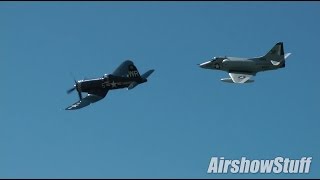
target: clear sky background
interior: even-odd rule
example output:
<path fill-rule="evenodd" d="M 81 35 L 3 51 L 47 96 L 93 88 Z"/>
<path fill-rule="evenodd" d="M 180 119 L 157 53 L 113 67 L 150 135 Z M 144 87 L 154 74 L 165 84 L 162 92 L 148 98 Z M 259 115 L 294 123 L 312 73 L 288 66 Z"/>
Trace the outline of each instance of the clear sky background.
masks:
<path fill-rule="evenodd" d="M 265 178 L 298 177 L 309 178 L 320 177 L 320 157 L 319 78 L 320 4 L 316 2 L 0 2 L 0 35 L 1 101 L 0 118 L 0 178 L 226 178 L 261 177 Z M 130 91 L 125 89 L 110 91 L 105 99 L 81 110 L 68 111 L 62 110 L 78 100 L 77 93 L 66 95 L 66 90 L 73 86 L 73 75 L 78 79 L 100 77 L 106 73 L 112 73 L 117 66 L 126 59 L 132 59 L 141 74 L 150 69 L 156 69 L 147 82 Z M 197 64 L 208 60 L 215 56 L 228 56 L 251 57 L 263 55 L 279 41 L 284 42 L 285 52 L 291 52 L 284 69 L 256 74 L 255 83 L 239 85 L 220 82 L 221 78 L 228 77 L 228 73 L 198 68 Z M 244 155 L 248 159 L 272 159 L 279 156 L 297 159 L 306 156 L 313 157 L 309 174 L 206 174 L 212 156 L 239 159 Z"/>

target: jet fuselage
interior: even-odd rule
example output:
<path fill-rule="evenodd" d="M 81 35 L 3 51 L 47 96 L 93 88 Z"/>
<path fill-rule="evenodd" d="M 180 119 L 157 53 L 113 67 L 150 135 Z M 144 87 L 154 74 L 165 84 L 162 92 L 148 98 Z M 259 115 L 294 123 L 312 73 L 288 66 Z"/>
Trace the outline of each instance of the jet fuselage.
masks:
<path fill-rule="evenodd" d="M 285 67 L 285 61 L 283 61 L 277 66 L 273 65 L 270 61 L 266 61 L 266 59 L 262 57 L 252 58 L 248 58 L 228 57 L 215 57 L 215 58 L 200 65 L 202 68 L 209 69 L 220 70 L 228 72 L 246 72 L 254 74 L 261 71 L 275 70 L 276 69 Z"/>

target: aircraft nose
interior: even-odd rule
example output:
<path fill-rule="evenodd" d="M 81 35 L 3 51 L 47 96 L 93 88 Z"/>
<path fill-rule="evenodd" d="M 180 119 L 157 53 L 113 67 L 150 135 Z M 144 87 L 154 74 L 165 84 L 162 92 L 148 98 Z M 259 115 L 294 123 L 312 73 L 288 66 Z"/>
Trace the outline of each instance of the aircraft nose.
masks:
<path fill-rule="evenodd" d="M 205 62 L 200 64 L 197 64 L 202 68 L 206 68 L 204 69 L 210 68 L 212 62 L 210 61 Z"/>

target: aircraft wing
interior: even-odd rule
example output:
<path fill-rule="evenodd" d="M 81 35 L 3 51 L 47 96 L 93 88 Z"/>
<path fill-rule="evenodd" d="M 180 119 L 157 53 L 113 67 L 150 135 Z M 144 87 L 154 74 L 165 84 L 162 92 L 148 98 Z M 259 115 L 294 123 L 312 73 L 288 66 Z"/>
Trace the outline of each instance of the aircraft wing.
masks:
<path fill-rule="evenodd" d="M 233 73 L 229 73 L 229 75 L 234 83 L 244 83 L 250 79 L 253 75 L 253 74 L 246 73 L 240 72 L 231 72 Z"/>
<path fill-rule="evenodd" d="M 91 104 L 92 103 L 94 103 L 104 98 L 108 92 L 108 90 L 104 92 L 94 92 L 90 93 L 84 98 L 73 104 L 65 109 L 66 110 L 73 110 L 82 108 L 87 106 Z"/>

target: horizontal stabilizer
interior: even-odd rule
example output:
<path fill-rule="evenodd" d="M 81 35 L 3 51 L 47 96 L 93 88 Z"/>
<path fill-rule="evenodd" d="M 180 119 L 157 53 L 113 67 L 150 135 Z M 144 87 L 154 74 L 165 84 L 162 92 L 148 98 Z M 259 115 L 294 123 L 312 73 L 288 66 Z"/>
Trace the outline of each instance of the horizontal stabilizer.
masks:
<path fill-rule="evenodd" d="M 145 79 L 149 77 L 154 71 L 154 69 L 150 70 L 143 74 L 141 77 Z"/>
<path fill-rule="evenodd" d="M 133 82 L 128 86 L 127 90 L 128 90 L 132 89 L 138 85 L 138 83 L 137 82 Z"/>
<path fill-rule="evenodd" d="M 284 57 L 284 59 L 286 59 L 293 53 L 286 53 Z"/>

